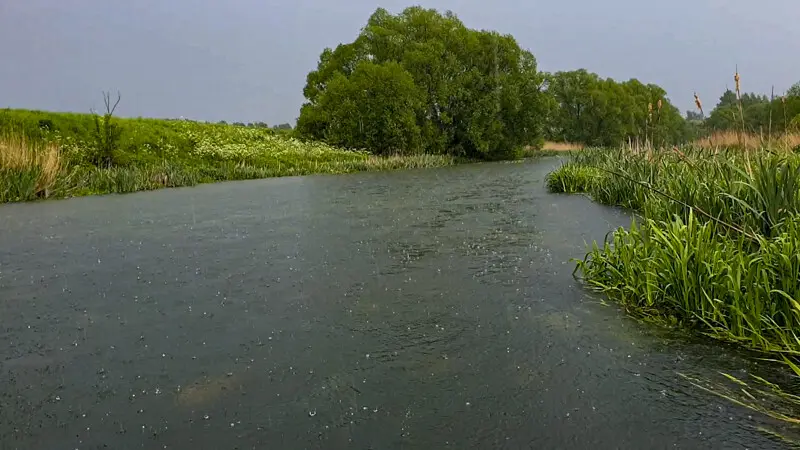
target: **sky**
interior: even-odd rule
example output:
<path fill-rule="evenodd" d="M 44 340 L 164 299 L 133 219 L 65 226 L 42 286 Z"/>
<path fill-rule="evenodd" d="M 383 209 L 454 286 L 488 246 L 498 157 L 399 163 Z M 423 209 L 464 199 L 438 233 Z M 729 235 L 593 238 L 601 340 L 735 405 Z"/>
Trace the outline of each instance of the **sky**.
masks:
<path fill-rule="evenodd" d="M 733 87 L 733 72 L 738 63 L 743 91 L 769 94 L 772 86 L 781 93 L 800 78 L 800 0 L 669 0 L 656 2 L 639 0 L 493 0 L 430 1 L 308 0 L 0 0 L 0 107 L 84 112 L 102 107 L 102 90 L 122 93 L 118 114 L 127 117 L 183 117 L 198 120 L 240 122 L 294 123 L 304 100 L 302 93 L 308 71 L 315 69 L 322 49 L 353 40 L 378 6 L 395 13 L 412 4 L 454 12 L 470 28 L 494 30 L 515 36 L 520 46 L 534 52 L 541 70 L 552 72 L 582 68 L 620 80 L 634 79 L 663 86 L 672 102 L 683 111 L 693 108 L 693 92 L 698 91 L 708 112 L 728 85 Z"/>

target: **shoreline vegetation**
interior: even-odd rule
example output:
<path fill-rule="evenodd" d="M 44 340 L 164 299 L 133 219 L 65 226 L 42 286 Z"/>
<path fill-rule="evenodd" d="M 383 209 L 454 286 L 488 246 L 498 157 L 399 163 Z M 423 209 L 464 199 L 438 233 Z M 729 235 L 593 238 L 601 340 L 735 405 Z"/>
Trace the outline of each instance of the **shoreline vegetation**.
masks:
<path fill-rule="evenodd" d="M 589 147 L 669 148 L 690 143 L 709 148 L 788 147 L 800 152 L 800 82 L 780 96 L 742 93 L 739 72 L 735 76 L 735 92 L 727 90 L 707 118 L 698 94 L 693 95 L 697 109 L 682 115 L 660 86 L 635 79 L 619 81 L 580 69 L 550 73 L 541 71 L 533 54 L 519 45 L 512 35 L 467 28 L 455 14 L 416 6 L 393 15 L 381 7 L 375 11 L 353 41 L 322 50 L 317 67 L 307 74 L 302 107 L 294 130 L 289 123 L 270 128 L 264 122 L 227 124 L 168 119 L 119 118 L 114 115 L 122 97 L 104 93 L 105 112 L 84 114 L 0 109 L 0 203 L 7 202 L 138 191 L 230 180 L 241 180 L 279 176 L 443 166 L 468 161 L 514 160 L 532 156 L 556 155 Z"/>
<path fill-rule="evenodd" d="M 790 374 L 800 377 L 800 155 L 786 148 L 764 147 L 758 150 L 688 147 L 657 150 L 631 147 L 616 149 L 586 149 L 572 152 L 569 159 L 545 178 L 551 193 L 585 193 L 598 203 L 626 208 L 636 213 L 630 227 L 613 230 L 602 243 L 594 242 L 584 257 L 576 261 L 576 269 L 589 287 L 608 296 L 634 317 L 686 329 L 759 352 L 764 359 L 787 365 Z M 732 375 L 723 374 L 731 381 L 745 387 L 744 393 L 759 393 L 782 405 L 781 412 L 735 390 L 694 380 L 700 388 L 797 426 L 800 398 L 763 379 L 752 377 L 752 386 Z"/>
<path fill-rule="evenodd" d="M 119 135 L 109 153 L 109 162 L 97 164 L 97 142 L 93 116 L 89 114 L 55 113 L 21 110 L 0 110 L 0 203 L 74 197 L 90 195 L 133 192 L 216 182 L 314 174 L 336 174 L 369 171 L 448 166 L 465 161 L 450 155 L 415 154 L 395 155 L 374 155 L 366 151 L 346 150 L 318 142 L 302 140 L 272 129 L 195 122 L 182 120 L 130 119 L 112 118 L 109 123 Z"/>

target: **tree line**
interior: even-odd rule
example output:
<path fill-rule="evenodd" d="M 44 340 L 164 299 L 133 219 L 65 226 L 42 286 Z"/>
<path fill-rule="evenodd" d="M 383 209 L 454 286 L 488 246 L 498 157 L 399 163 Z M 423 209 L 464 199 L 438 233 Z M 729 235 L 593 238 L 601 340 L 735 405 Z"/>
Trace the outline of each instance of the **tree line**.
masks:
<path fill-rule="evenodd" d="M 583 70 L 548 73 L 538 70 L 534 54 L 521 48 L 513 37 L 492 31 L 468 29 L 452 12 L 440 13 L 433 9 L 411 7 L 394 16 L 381 7 L 374 12 L 355 40 L 322 52 L 316 69 L 308 74 L 304 91 L 306 103 L 302 106 L 296 129 L 297 134 L 342 147 L 364 149 L 380 154 L 427 152 L 486 159 L 514 158 L 524 147 L 541 145 L 545 140 L 565 141 L 600 146 L 612 146 L 634 141 L 661 146 L 691 141 L 708 128 L 727 126 L 728 104 L 715 108 L 708 119 L 695 116 L 684 118 L 658 85 L 643 83 L 635 79 L 621 82 Z M 753 96 L 745 100 L 753 103 L 751 126 L 760 123 L 766 98 Z M 789 114 L 795 111 L 792 99 L 783 103 Z M 775 122 L 777 129 L 790 126 L 787 120 Z"/>
<path fill-rule="evenodd" d="M 777 96 L 772 93 L 768 96 L 763 94 L 745 93 L 739 96 L 728 88 L 723 94 L 707 119 L 696 115 L 686 117 L 700 120 L 699 124 L 708 132 L 744 129 L 749 132 L 759 134 L 793 132 L 800 132 L 800 81 L 791 87 L 784 95 Z"/>

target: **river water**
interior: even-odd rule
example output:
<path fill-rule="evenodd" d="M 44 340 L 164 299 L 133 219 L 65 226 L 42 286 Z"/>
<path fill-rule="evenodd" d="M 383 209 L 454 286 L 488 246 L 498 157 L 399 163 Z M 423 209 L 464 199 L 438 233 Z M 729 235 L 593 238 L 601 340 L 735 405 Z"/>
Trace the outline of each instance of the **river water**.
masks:
<path fill-rule="evenodd" d="M 778 425 L 692 386 L 679 373 L 708 374 L 753 370 L 755 363 L 723 345 L 685 341 L 625 318 L 615 307 L 604 305 L 573 278 L 570 258 L 583 256 L 587 243 L 630 221 L 625 213 L 598 205 L 581 196 L 550 195 L 544 187 L 544 176 L 558 161 L 550 159 L 537 162 L 467 165 L 442 169 L 274 179 L 0 207 L 0 449 L 188 448 L 192 449 L 307 448 L 628 448 L 780 448 L 781 444 L 756 428 Z"/>

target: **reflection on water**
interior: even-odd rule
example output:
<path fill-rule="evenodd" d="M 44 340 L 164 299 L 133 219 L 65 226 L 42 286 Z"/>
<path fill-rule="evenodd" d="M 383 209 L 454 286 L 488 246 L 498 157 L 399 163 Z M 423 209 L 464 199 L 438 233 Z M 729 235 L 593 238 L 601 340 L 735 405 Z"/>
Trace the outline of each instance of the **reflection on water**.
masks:
<path fill-rule="evenodd" d="M 195 188 L 0 207 L 0 438 L 1 448 L 620 448 L 780 448 L 781 442 L 758 428 L 791 432 L 774 421 L 697 387 L 680 374 L 720 379 L 719 373 L 762 373 L 771 369 L 727 347 L 673 336 L 629 320 L 582 289 L 573 277 L 570 258 L 583 256 L 585 244 L 630 221 L 622 212 L 595 205 L 583 197 L 548 195 L 542 180 L 555 161 L 520 164 L 486 164 L 432 170 L 293 178 L 202 186 Z"/>

